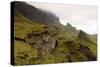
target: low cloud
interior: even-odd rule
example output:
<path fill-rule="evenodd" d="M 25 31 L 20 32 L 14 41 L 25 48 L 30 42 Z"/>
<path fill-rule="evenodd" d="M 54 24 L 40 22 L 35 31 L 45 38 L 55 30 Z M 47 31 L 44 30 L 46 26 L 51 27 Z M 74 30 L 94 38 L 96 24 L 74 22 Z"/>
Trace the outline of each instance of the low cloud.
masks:
<path fill-rule="evenodd" d="M 78 5 L 72 5 L 58 4 L 53 4 L 45 3 L 41 3 L 27 2 L 28 3 L 36 7 L 44 10 L 49 11 L 53 13 L 59 17 L 60 21 L 63 25 L 65 25 L 69 22 L 70 23 L 74 26 L 79 29 L 81 29 L 88 33 L 93 34 L 97 33 L 97 22 L 98 16 L 97 12 L 98 14 L 97 10 L 98 11 L 96 6 L 92 6 Z"/>

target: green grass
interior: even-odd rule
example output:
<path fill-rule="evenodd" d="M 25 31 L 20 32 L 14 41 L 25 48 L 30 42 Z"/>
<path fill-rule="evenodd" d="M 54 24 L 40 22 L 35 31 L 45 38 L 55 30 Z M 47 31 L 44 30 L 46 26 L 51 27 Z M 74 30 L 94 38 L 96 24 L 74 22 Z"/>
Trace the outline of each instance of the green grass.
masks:
<path fill-rule="evenodd" d="M 43 62 L 42 60 L 41 64 L 45 64 L 43 63 L 47 64 L 51 63 L 55 63 L 55 57 L 51 54 L 46 54 L 44 57 Z"/>
<path fill-rule="evenodd" d="M 88 47 L 93 53 L 93 54 L 97 56 L 97 45 L 93 43 L 86 41 L 80 41 L 83 45 Z"/>
<path fill-rule="evenodd" d="M 33 59 L 37 58 L 37 50 L 34 48 L 33 48 L 28 44 L 24 42 L 16 41 L 15 39 L 14 46 L 14 52 L 15 64 L 18 65 L 31 64 L 35 64 L 37 62 L 34 60 L 31 62 L 32 57 L 33 58 L 35 58 Z"/>

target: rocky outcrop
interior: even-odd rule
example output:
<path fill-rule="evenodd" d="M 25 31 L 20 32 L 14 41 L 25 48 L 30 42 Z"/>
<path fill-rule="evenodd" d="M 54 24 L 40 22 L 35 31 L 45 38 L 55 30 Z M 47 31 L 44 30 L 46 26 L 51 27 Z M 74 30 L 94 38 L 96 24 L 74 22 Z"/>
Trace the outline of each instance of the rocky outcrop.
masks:
<path fill-rule="evenodd" d="M 78 35 L 78 38 L 82 40 L 87 39 L 89 40 L 89 35 L 83 31 L 81 29 Z"/>
<path fill-rule="evenodd" d="M 66 44 L 66 46 L 68 50 L 67 55 L 66 55 L 69 62 L 73 62 L 75 59 L 72 59 L 75 57 L 76 58 L 77 61 L 77 59 L 81 61 L 95 61 L 96 59 L 96 57 L 91 50 L 87 47 L 80 43 L 76 43 L 73 41 L 67 41 Z M 77 57 L 78 55 L 78 59 Z"/>
<path fill-rule="evenodd" d="M 84 46 L 83 45 L 79 43 L 80 48 L 79 46 L 80 49 L 78 50 L 85 56 L 86 56 L 88 61 L 92 61 L 96 60 L 96 57 L 91 51 L 88 47 Z"/>
<path fill-rule="evenodd" d="M 41 52 L 39 53 L 43 55 L 44 53 L 48 53 L 52 51 L 52 49 L 56 46 L 57 42 L 56 39 L 57 41 L 56 37 L 56 33 L 50 32 L 47 30 L 42 31 L 44 32 L 39 32 L 33 31 L 32 33 L 28 34 L 26 40 L 30 45 L 38 50 L 38 52 Z"/>
<path fill-rule="evenodd" d="M 76 28 L 74 27 L 69 23 L 67 23 L 67 25 L 65 27 L 66 31 L 69 32 L 73 32 L 77 33 L 78 32 Z"/>

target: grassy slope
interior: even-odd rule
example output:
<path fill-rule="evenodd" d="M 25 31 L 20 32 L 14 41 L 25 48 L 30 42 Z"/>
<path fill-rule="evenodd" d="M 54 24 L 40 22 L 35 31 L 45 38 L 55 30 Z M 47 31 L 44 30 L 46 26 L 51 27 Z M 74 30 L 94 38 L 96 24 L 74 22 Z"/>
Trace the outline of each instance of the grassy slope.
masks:
<path fill-rule="evenodd" d="M 16 65 L 29 64 L 35 64 L 42 63 L 40 64 L 45 63 L 54 63 L 54 59 L 50 59 L 54 57 L 53 56 L 49 54 L 45 55 L 45 58 L 43 62 L 42 60 L 42 62 L 37 60 L 36 62 L 34 59 L 35 58 L 36 60 L 34 53 L 35 55 L 36 54 L 37 56 L 36 49 L 30 47 L 32 46 L 28 46 L 30 45 L 25 42 L 17 41 L 15 39 L 15 46 L 14 44 L 15 52 L 14 56 L 15 58 L 15 63 Z M 14 37 L 24 38 L 23 39 L 25 38 L 27 34 L 31 33 L 33 31 L 41 32 L 45 30 L 43 27 L 47 26 L 42 24 L 36 24 L 39 22 L 33 22 L 24 17 L 17 11 L 16 10 L 16 14 L 14 18 L 14 31 L 15 29 L 14 33 Z M 19 60 L 17 60 L 20 52 L 24 52 L 26 55 L 28 53 L 30 58 L 31 57 L 33 56 L 33 60 L 31 59 L 32 60 L 27 59 L 29 60 L 25 59 L 23 61 L 20 57 Z M 48 29 L 51 31 L 55 31 L 55 28 L 51 27 Z M 32 53 L 33 51 L 34 55 L 33 53 L 32 55 L 31 51 Z"/>
<path fill-rule="evenodd" d="M 95 43 L 97 43 L 97 34 L 95 35 L 91 35 L 91 40 Z"/>
<path fill-rule="evenodd" d="M 60 40 L 58 40 L 58 45 L 53 51 L 51 54 L 47 54 L 43 57 L 45 57 L 42 61 L 36 60 L 37 56 L 37 51 L 36 49 L 31 47 L 30 45 L 25 42 L 17 41 L 15 39 L 14 49 L 15 47 L 15 53 L 14 55 L 15 59 L 15 63 L 16 65 L 29 64 L 35 64 L 42 63 L 40 64 L 44 63 L 42 64 L 47 63 L 55 63 L 68 62 L 68 57 L 66 56 L 69 52 L 69 50 L 75 53 L 71 56 L 71 57 L 73 61 L 81 61 L 85 59 L 85 55 L 84 57 L 81 52 L 80 54 L 79 51 L 76 49 L 78 48 L 77 43 L 80 42 L 84 45 L 87 46 L 96 56 L 96 45 L 95 45 L 92 43 L 85 41 L 80 41 L 76 38 L 76 34 L 75 36 L 74 33 L 70 35 L 70 34 L 64 31 L 64 32 L 59 31 L 61 30 L 56 30 L 52 27 L 48 28 L 52 31 L 57 31 L 59 32 L 58 37 L 59 38 L 63 38 Z M 24 38 L 27 34 L 32 32 L 33 31 L 37 31 L 41 32 L 45 29 L 42 27 L 46 26 L 42 24 L 35 24 L 39 22 L 33 22 L 24 17 L 18 12 L 17 12 L 14 19 L 15 22 L 14 27 L 15 27 L 14 30 L 15 30 L 14 32 L 14 36 L 21 38 Z M 69 44 L 65 44 L 66 40 L 67 41 L 70 40 L 74 41 L 72 45 L 69 46 Z M 25 57 L 26 56 L 28 57 Z"/>
<path fill-rule="evenodd" d="M 95 55 L 97 55 L 97 45 L 94 43 L 89 42 L 84 40 L 85 41 L 80 40 L 81 43 L 89 48 L 94 54 Z"/>
<path fill-rule="evenodd" d="M 34 60 L 34 59 L 37 55 L 37 50 L 33 48 L 30 46 L 28 46 L 30 45 L 25 42 L 20 41 L 16 41 L 15 39 L 14 49 L 15 47 L 14 51 L 15 50 L 14 54 L 15 53 L 14 55 L 15 59 L 15 64 L 18 65 L 22 64 L 20 65 L 25 64 L 35 64 L 39 62 Z M 44 28 L 43 30 L 44 25 L 40 25 L 35 23 L 33 23 L 29 20 L 24 17 L 18 12 L 16 12 L 16 14 L 14 18 L 14 31 L 15 29 L 14 34 L 15 37 L 24 38 L 27 34 L 32 32 L 33 31 L 40 31 L 40 32 L 44 30 Z M 23 58 L 25 57 L 24 54 L 27 54 L 28 56 L 28 58 Z M 21 55 L 19 54 L 22 53 Z M 33 57 L 33 61 L 32 59 Z"/>
<path fill-rule="evenodd" d="M 14 49 L 15 53 L 14 51 L 15 64 L 18 65 L 32 64 L 33 64 L 37 63 L 35 61 L 31 61 L 31 59 L 33 59 L 37 57 L 37 50 L 34 48 L 33 48 L 28 44 L 24 42 L 17 41 L 15 40 L 14 48 L 16 49 Z"/>

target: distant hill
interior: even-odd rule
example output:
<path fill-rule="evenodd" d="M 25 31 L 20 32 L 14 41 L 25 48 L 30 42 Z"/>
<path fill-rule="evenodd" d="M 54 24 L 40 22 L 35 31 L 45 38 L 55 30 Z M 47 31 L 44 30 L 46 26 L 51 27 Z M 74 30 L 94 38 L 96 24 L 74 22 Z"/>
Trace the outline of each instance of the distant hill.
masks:
<path fill-rule="evenodd" d="M 76 28 L 74 27 L 69 23 L 68 22 L 65 28 L 67 32 L 77 32 Z"/>
<path fill-rule="evenodd" d="M 81 29 L 78 36 L 80 40 L 81 39 L 84 40 L 84 39 L 87 40 L 85 39 L 89 40 L 89 35 L 83 31 Z"/>
<path fill-rule="evenodd" d="M 93 34 L 95 35 L 91 35 L 91 38 L 93 42 L 97 43 L 97 34 Z"/>
<path fill-rule="evenodd" d="M 66 23 L 68 24 L 65 26 L 66 33 L 67 32 L 70 34 L 75 34 L 73 35 L 77 36 L 79 32 L 80 31 L 75 28 L 77 27 L 73 27 L 70 23 Z"/>

